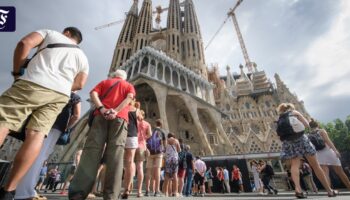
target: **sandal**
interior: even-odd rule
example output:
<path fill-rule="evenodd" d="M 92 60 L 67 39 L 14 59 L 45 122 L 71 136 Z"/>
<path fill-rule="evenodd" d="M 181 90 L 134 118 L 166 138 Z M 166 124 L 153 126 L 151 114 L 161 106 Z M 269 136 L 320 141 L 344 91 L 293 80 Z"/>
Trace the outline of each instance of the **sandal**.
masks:
<path fill-rule="evenodd" d="M 328 197 L 335 197 L 340 193 L 336 190 L 332 190 L 332 192 L 330 195 L 328 192 Z"/>
<path fill-rule="evenodd" d="M 295 196 L 299 199 L 304 199 L 308 197 L 302 192 L 301 193 L 295 192 Z"/>
<path fill-rule="evenodd" d="M 120 196 L 120 199 L 128 199 L 129 193 L 127 190 Z"/>

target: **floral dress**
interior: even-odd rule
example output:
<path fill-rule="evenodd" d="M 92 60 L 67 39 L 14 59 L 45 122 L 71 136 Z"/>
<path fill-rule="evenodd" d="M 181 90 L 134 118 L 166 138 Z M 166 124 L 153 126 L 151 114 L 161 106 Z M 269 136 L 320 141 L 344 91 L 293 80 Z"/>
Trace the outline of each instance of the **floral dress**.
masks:
<path fill-rule="evenodd" d="M 304 156 L 313 155 L 317 154 L 316 153 L 316 151 L 313 145 L 307 136 L 305 134 L 295 140 L 290 141 L 286 141 L 288 140 L 283 141 L 282 146 L 281 159 L 290 159 L 299 157 L 300 158 Z"/>
<path fill-rule="evenodd" d="M 179 161 L 178 163 L 179 158 L 178 157 L 178 153 L 176 149 L 175 145 L 167 145 L 165 155 L 166 153 L 165 168 L 165 173 L 167 173 L 171 178 L 175 173 L 176 175 L 178 171 Z"/>

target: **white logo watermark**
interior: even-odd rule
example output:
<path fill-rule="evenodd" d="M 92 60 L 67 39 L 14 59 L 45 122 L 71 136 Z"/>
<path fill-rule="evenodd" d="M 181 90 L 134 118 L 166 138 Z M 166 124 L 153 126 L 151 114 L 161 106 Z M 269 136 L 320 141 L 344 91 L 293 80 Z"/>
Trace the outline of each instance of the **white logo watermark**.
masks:
<path fill-rule="evenodd" d="M 5 28 L 7 26 L 5 26 L 6 24 L 8 15 L 10 11 L 8 11 L 0 9 L 0 30 Z"/>

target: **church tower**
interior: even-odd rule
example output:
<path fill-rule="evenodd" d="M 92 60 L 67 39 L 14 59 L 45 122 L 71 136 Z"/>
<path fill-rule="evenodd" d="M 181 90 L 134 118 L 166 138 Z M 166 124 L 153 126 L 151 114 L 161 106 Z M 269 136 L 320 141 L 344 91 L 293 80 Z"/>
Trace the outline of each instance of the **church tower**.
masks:
<path fill-rule="evenodd" d="M 184 40 L 185 58 L 184 60 L 185 66 L 189 67 L 190 69 L 203 77 L 207 78 L 207 69 L 205 65 L 204 50 L 203 44 L 201 36 L 200 28 L 195 10 L 195 8 L 192 0 L 186 0 L 185 3 L 184 27 Z"/>
<path fill-rule="evenodd" d="M 167 50 L 169 55 L 176 60 L 181 60 L 181 55 L 182 49 L 180 44 L 185 45 L 180 41 L 181 33 L 181 15 L 180 4 L 179 0 L 170 0 L 168 16 L 167 23 Z"/>
<path fill-rule="evenodd" d="M 126 19 L 118 39 L 114 53 L 110 70 L 110 72 L 114 71 L 120 67 L 131 55 L 133 46 L 133 41 L 135 33 L 134 29 L 135 29 L 138 17 L 138 0 L 134 0 L 134 2 L 131 8 L 127 14 Z"/>
<path fill-rule="evenodd" d="M 136 52 L 149 44 L 149 35 L 152 29 L 152 1 L 150 0 L 144 0 L 143 3 L 139 16 L 136 28 L 136 32 L 134 42 L 133 49 L 133 53 L 137 53 Z"/>

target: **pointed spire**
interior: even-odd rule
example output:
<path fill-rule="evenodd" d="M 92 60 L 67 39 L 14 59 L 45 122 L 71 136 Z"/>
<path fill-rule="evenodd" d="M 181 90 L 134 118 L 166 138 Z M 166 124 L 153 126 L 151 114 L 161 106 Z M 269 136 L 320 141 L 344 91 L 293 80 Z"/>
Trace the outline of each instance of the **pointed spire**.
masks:
<path fill-rule="evenodd" d="M 239 65 L 241 74 L 240 78 L 245 80 L 249 80 L 246 74 L 245 73 L 243 68 L 244 68 L 242 64 L 240 64 L 240 67 Z"/>
<path fill-rule="evenodd" d="M 227 79 L 226 84 L 227 88 L 232 88 L 236 84 L 234 79 L 230 71 L 230 67 L 227 65 L 226 69 L 227 71 Z"/>
<path fill-rule="evenodd" d="M 152 30 L 152 1 L 150 0 L 144 0 L 141 9 L 138 19 L 137 25 L 136 28 L 136 33 L 134 43 L 133 51 L 134 53 L 139 50 L 148 45 L 149 44 L 148 37 L 149 34 Z"/>
<path fill-rule="evenodd" d="M 204 50 L 202 38 L 201 37 L 200 28 L 195 10 L 195 8 L 192 0 L 185 0 L 184 21 L 184 49 L 185 49 L 184 56 L 184 61 L 186 66 L 194 71 L 198 72 L 200 74 L 207 79 L 207 70 L 205 64 Z"/>
<path fill-rule="evenodd" d="M 137 16 L 138 14 L 138 0 L 134 0 L 134 1 L 133 5 L 128 13 L 129 14 L 131 14 Z"/>
<path fill-rule="evenodd" d="M 119 68 L 131 55 L 132 51 L 132 46 L 135 32 L 138 15 L 138 0 L 134 0 L 132 5 L 127 15 L 122 29 L 119 36 L 114 53 L 110 70 L 110 72 L 112 72 Z"/>
<path fill-rule="evenodd" d="M 167 46 L 167 50 L 171 57 L 176 59 L 180 61 L 182 52 L 181 45 L 180 45 L 182 41 L 180 41 L 181 32 L 181 15 L 180 4 L 179 0 L 170 0 L 169 7 L 168 6 L 169 13 L 168 11 L 167 28 L 167 42 L 168 40 Z"/>

